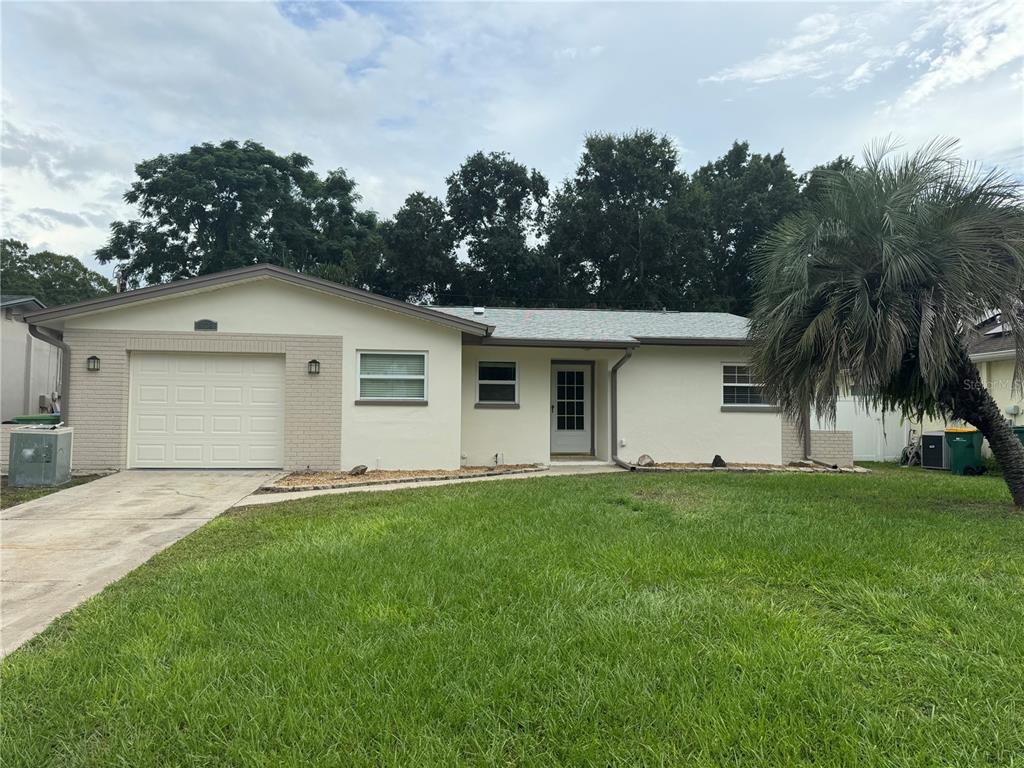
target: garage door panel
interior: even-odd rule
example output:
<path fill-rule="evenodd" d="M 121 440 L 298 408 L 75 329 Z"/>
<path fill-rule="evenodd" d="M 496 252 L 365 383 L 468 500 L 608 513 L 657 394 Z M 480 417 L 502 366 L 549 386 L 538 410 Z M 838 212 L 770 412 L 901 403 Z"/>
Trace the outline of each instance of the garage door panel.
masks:
<path fill-rule="evenodd" d="M 282 430 L 281 419 L 275 416 L 251 416 L 249 422 L 249 430 L 250 434 L 260 434 L 264 435 L 271 434 L 276 434 Z"/>
<path fill-rule="evenodd" d="M 140 362 L 140 370 L 144 373 L 151 373 L 166 374 L 169 370 L 169 361 L 166 357 L 150 356 Z"/>
<path fill-rule="evenodd" d="M 258 405 L 278 405 L 281 401 L 281 397 L 282 393 L 280 389 L 264 386 L 254 386 L 250 388 L 251 400 L 252 403 Z"/>
<path fill-rule="evenodd" d="M 166 386 L 146 385 L 139 385 L 136 402 L 146 404 L 166 404 L 168 401 L 168 389 Z"/>
<path fill-rule="evenodd" d="M 174 359 L 174 373 L 188 375 L 203 375 L 206 373 L 207 365 L 206 361 L 193 357 L 182 357 Z"/>
<path fill-rule="evenodd" d="M 212 417 L 212 432 L 215 434 L 242 434 L 242 422 L 243 420 L 241 416 L 230 416 L 216 415 Z"/>
<path fill-rule="evenodd" d="M 219 467 L 279 467 L 283 465 L 284 425 L 284 360 L 282 356 L 166 353 L 132 353 L 129 452 L 129 467 Z"/>
<path fill-rule="evenodd" d="M 225 387 L 227 386 L 214 386 L 212 394 L 212 402 L 216 405 L 237 405 L 243 403 L 243 388 L 239 386 Z"/>
<path fill-rule="evenodd" d="M 201 386 L 176 386 L 174 389 L 174 402 L 177 404 L 192 405 L 200 405 L 206 403 L 206 398 L 205 387 Z"/>
<path fill-rule="evenodd" d="M 161 434 L 167 432 L 167 417 L 163 415 L 140 415 L 137 421 L 137 429 L 139 433 L 156 433 Z"/>
<path fill-rule="evenodd" d="M 201 434 L 205 431 L 204 425 L 206 419 L 201 415 L 174 415 L 173 432 L 180 434 L 196 433 Z"/>
<path fill-rule="evenodd" d="M 276 454 L 278 450 L 277 446 L 272 444 L 264 445 L 251 445 L 249 449 L 249 458 L 252 463 L 266 466 L 266 462 L 271 461 Z"/>
<path fill-rule="evenodd" d="M 166 459 L 166 447 L 162 444 L 137 444 L 136 449 L 136 457 L 138 461 L 145 462 L 164 462 Z"/>

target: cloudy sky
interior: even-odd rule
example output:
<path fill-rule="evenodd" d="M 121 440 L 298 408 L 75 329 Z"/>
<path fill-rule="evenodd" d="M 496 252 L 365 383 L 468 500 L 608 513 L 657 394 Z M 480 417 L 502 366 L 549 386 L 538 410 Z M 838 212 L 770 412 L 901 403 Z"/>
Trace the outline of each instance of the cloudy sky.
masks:
<path fill-rule="evenodd" d="M 319 172 L 342 166 L 357 180 L 366 206 L 389 216 L 412 189 L 441 194 L 444 177 L 474 150 L 505 150 L 556 182 L 573 172 L 585 133 L 651 128 L 674 137 L 688 170 L 723 153 L 734 139 L 748 139 L 757 152 L 784 150 L 797 170 L 861 149 L 870 139 L 894 133 L 911 146 L 938 135 L 960 137 L 964 156 L 1024 174 L 1024 3 L 1006 0 L 932 3 L 542 3 L 494 4 L 285 2 L 280 4 L 127 2 L 100 3 L 4 2 L 0 7 L 2 30 L 2 235 L 77 256 L 91 266 L 111 220 L 132 214 L 120 200 L 140 159 L 226 138 L 255 139 L 282 153 L 299 151 L 312 157 Z"/>

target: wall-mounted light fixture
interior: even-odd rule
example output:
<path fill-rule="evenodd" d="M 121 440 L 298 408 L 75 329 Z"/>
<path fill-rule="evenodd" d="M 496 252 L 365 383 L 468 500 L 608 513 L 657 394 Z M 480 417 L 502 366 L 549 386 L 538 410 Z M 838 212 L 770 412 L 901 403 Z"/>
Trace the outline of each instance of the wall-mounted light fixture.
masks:
<path fill-rule="evenodd" d="M 92 372 L 98 372 L 100 369 L 100 358 L 96 356 L 89 356 L 86 361 L 87 366 L 87 371 Z"/>
<path fill-rule="evenodd" d="M 320 363 L 317 359 L 313 359 L 307 362 L 307 368 L 308 374 L 313 375 L 318 375 L 320 372 Z"/>

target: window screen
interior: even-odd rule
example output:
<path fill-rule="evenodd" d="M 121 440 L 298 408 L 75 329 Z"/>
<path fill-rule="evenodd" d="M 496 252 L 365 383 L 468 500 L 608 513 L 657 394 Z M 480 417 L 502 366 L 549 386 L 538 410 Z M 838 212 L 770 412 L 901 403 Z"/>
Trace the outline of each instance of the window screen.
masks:
<path fill-rule="evenodd" d="M 379 353 L 361 352 L 359 358 L 359 399 L 426 399 L 426 353 Z"/>

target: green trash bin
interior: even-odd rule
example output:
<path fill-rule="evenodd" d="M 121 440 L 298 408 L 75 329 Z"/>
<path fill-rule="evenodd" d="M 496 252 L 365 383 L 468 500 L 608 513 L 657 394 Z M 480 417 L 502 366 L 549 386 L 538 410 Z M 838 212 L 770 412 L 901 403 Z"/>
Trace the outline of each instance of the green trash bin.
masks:
<path fill-rule="evenodd" d="M 1012 429 L 1022 444 L 1024 444 L 1024 426 L 1017 426 Z"/>
<path fill-rule="evenodd" d="M 965 428 L 954 427 L 945 429 L 945 438 L 949 451 L 950 467 L 952 474 L 959 475 L 977 474 L 982 468 L 982 460 L 981 451 L 983 436 L 977 429 L 971 427 Z"/>
<path fill-rule="evenodd" d="M 61 418 L 59 414 L 32 414 L 13 417 L 11 421 L 16 424 L 28 425 L 29 424 L 36 424 L 55 425 L 61 422 Z"/>

